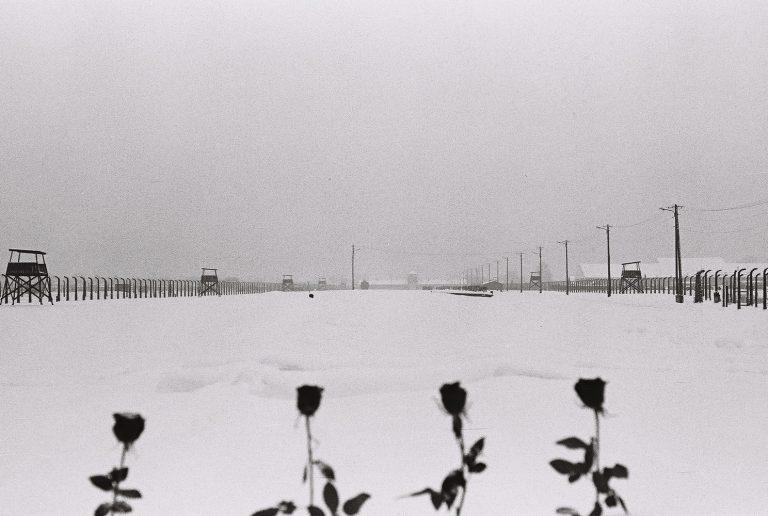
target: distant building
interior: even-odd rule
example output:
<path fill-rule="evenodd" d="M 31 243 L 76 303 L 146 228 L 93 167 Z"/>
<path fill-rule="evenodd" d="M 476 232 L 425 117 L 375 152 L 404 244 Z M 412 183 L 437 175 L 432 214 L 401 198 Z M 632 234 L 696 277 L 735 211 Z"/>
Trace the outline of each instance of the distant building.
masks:
<path fill-rule="evenodd" d="M 504 284 L 498 281 L 494 280 L 486 282 L 482 285 L 482 289 L 485 290 L 491 291 L 492 290 L 501 290 L 504 288 Z"/>
<path fill-rule="evenodd" d="M 390 280 L 369 280 L 369 289 L 374 290 L 407 290 L 411 287 L 404 281 Z"/>
<path fill-rule="evenodd" d="M 410 272 L 404 280 L 369 280 L 369 288 L 373 290 L 416 290 L 420 288 L 417 274 L 414 272 Z"/>

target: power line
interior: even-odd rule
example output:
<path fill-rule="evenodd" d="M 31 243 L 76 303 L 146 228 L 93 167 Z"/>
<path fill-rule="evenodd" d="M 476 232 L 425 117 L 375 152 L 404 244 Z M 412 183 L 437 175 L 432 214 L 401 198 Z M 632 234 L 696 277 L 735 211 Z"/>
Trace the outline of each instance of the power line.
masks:
<path fill-rule="evenodd" d="M 691 229 L 685 230 L 693 233 L 704 234 L 732 234 L 753 231 L 759 229 L 766 229 L 766 224 L 760 224 L 760 225 L 748 227 L 749 228 L 740 228 L 735 230 L 719 231 L 715 231 L 695 230 Z"/>
<path fill-rule="evenodd" d="M 696 211 L 711 212 L 718 212 L 735 210 L 746 209 L 763 205 L 768 204 L 768 200 L 763 200 L 744 204 L 726 207 L 716 208 L 688 208 Z"/>
<path fill-rule="evenodd" d="M 485 259 L 491 259 L 494 257 L 505 254 L 504 252 L 496 253 L 483 253 L 461 252 L 454 252 L 450 253 L 446 252 L 426 252 L 406 251 L 367 246 L 360 247 L 356 247 L 357 251 L 365 250 L 391 254 L 411 256 L 446 257 L 456 256 L 457 257 L 479 257 Z"/>
<path fill-rule="evenodd" d="M 610 227 L 623 229 L 630 228 L 642 225 L 656 220 L 660 220 L 664 217 L 663 214 L 656 214 L 653 216 L 635 223 L 624 225 L 613 225 Z"/>

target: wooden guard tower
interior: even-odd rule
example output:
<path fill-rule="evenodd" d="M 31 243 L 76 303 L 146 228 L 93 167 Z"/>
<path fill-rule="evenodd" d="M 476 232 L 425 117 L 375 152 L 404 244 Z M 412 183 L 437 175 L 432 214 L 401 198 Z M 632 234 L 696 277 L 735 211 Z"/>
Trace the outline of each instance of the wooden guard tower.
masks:
<path fill-rule="evenodd" d="M 11 255 L 7 266 L 2 296 L 0 302 L 8 303 L 9 296 L 12 304 L 20 302 L 22 298 L 26 293 L 31 304 L 33 296 L 41 303 L 46 299 L 53 304 L 51 293 L 51 282 L 45 261 L 45 252 L 33 250 L 9 249 Z"/>
<path fill-rule="evenodd" d="M 622 263 L 622 272 L 620 282 L 620 293 L 626 293 L 633 290 L 638 293 L 643 293 L 641 282 L 642 276 L 640 268 L 640 261 L 635 261 L 631 262 Z"/>
<path fill-rule="evenodd" d="M 219 286 L 219 282 L 217 274 L 217 269 L 209 268 L 202 268 L 201 282 L 201 286 L 199 294 L 200 296 L 207 295 L 221 295 Z"/>
<path fill-rule="evenodd" d="M 537 272 L 531 272 L 530 276 L 529 285 L 529 290 L 531 290 L 535 288 L 541 288 L 541 277 L 539 273 Z"/>
<path fill-rule="evenodd" d="M 294 286 L 292 275 L 284 274 L 282 280 L 282 290 L 285 291 L 293 290 Z"/>

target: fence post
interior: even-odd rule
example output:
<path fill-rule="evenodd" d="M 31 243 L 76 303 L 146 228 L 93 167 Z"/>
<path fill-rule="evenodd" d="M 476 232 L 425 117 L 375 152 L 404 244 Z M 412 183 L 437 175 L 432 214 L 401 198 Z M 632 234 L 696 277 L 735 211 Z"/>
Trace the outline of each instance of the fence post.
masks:
<path fill-rule="evenodd" d="M 718 269 L 715 273 L 714 278 L 714 291 L 716 292 L 718 289 L 718 282 L 719 276 L 722 271 L 723 270 Z"/>
<path fill-rule="evenodd" d="M 741 279 L 742 273 L 746 271 L 746 268 L 741 268 L 743 269 L 738 270 L 737 277 L 737 309 L 741 309 Z"/>
<path fill-rule="evenodd" d="M 759 281 L 759 272 L 756 272 L 754 276 L 753 283 L 753 293 L 752 298 L 753 302 L 753 306 L 756 307 L 758 306 L 759 298 L 759 289 L 758 285 Z"/>
<path fill-rule="evenodd" d="M 768 300 L 767 302 L 768 294 L 767 280 L 768 278 L 768 268 L 765 268 L 763 272 L 763 310 L 768 309 Z"/>

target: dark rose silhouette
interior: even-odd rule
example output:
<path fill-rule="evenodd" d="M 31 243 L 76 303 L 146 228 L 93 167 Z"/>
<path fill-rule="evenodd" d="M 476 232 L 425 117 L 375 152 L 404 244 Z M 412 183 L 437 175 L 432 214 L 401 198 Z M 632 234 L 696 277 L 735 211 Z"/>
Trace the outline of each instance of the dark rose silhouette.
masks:
<path fill-rule="evenodd" d="M 467 395 L 466 390 L 461 387 L 459 382 L 450 384 L 445 384 L 441 386 L 440 391 L 442 402 L 445 409 L 448 413 L 454 416 L 460 416 L 464 411 Z"/>
<path fill-rule="evenodd" d="M 316 386 L 303 385 L 303 386 L 297 388 L 297 407 L 301 414 L 309 417 L 313 415 L 319 407 L 321 399 L 323 388 Z"/>
<path fill-rule="evenodd" d="M 604 390 L 606 383 L 600 377 L 593 379 L 579 379 L 575 386 L 575 390 L 581 400 L 585 406 L 599 412 L 603 412 Z"/>
<path fill-rule="evenodd" d="M 127 446 L 131 446 L 139 437 L 143 431 L 145 426 L 145 420 L 141 415 L 134 413 L 115 413 L 113 415 L 115 422 L 113 429 L 114 434 L 120 442 Z"/>

